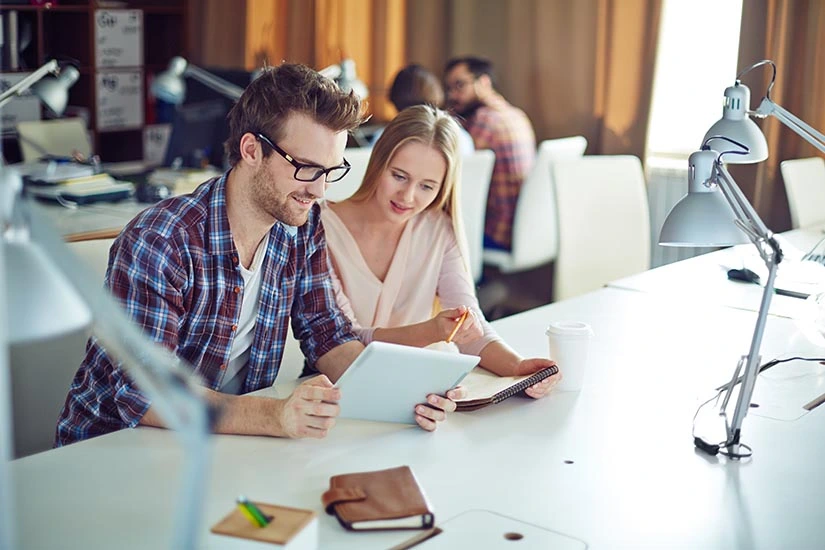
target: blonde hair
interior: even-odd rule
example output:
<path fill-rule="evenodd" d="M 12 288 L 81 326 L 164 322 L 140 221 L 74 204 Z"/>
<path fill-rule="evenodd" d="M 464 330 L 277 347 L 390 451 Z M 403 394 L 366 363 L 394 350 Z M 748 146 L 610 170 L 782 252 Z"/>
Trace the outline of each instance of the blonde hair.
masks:
<path fill-rule="evenodd" d="M 362 183 L 349 200 L 356 202 L 364 202 L 370 200 L 375 196 L 380 179 L 398 149 L 408 143 L 415 141 L 433 149 L 442 155 L 447 165 L 445 176 L 437 195 L 427 209 L 438 209 L 444 211 L 450 217 L 455 235 L 465 266 L 469 272 L 469 263 L 468 250 L 460 207 L 461 156 L 458 139 L 460 129 L 457 122 L 446 112 L 429 105 L 416 105 L 403 110 L 391 121 L 377 141 L 370 157 Z"/>

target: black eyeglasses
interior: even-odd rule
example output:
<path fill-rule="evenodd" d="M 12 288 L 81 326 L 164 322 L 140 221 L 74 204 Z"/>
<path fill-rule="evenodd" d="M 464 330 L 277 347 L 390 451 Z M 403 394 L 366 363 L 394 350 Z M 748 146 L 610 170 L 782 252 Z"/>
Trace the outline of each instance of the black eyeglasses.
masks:
<path fill-rule="evenodd" d="M 350 171 L 351 166 L 345 158 L 343 162 L 343 165 L 329 168 L 325 168 L 321 166 L 301 163 L 294 160 L 294 158 L 261 133 L 257 133 L 256 136 L 259 140 L 265 143 L 286 160 L 295 168 L 294 178 L 299 181 L 306 182 L 314 182 L 324 174 L 326 183 L 332 183 L 340 180 Z"/>

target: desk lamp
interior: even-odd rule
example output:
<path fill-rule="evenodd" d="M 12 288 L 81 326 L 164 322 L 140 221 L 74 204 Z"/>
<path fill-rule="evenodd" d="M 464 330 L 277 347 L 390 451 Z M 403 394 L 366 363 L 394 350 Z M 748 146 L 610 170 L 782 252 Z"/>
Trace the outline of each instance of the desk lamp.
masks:
<path fill-rule="evenodd" d="M 752 153 L 745 145 L 723 136 L 711 136 L 704 142 L 701 150 L 693 153 L 689 159 L 689 193 L 675 205 L 665 220 L 660 235 L 659 244 L 665 246 L 726 246 L 745 242 L 745 236 L 756 246 L 768 269 L 768 276 L 764 289 L 749 352 L 740 359 L 726 393 L 720 414 L 726 417 L 726 440 L 717 446 L 695 437 L 696 446 L 713 454 L 720 452 L 732 458 L 743 458 L 751 455 L 750 447 L 741 443 L 741 426 L 749 407 L 760 362 L 759 352 L 774 287 L 777 266 L 782 259 L 782 252 L 773 235 L 750 204 L 724 165 L 723 156 L 730 154 L 746 156 Z M 725 410 L 744 364 L 743 385 L 738 395 L 732 421 L 728 424 Z M 737 150 L 718 152 L 710 148 L 710 142 L 715 140 L 727 142 L 736 146 Z"/>
<path fill-rule="evenodd" d="M 770 96 L 776 77 L 776 64 L 771 60 L 761 60 L 748 67 L 737 76 L 734 85 L 725 89 L 724 100 L 723 117 L 708 130 L 705 140 L 714 135 L 723 135 L 744 144 L 750 149 L 750 154 L 737 159 L 730 159 L 730 163 L 760 162 L 768 157 L 767 143 L 761 131 L 755 123 L 747 117 L 762 118 L 773 116 L 820 151 L 825 153 L 825 134 L 818 131 L 773 101 Z M 750 90 L 739 80 L 751 70 L 765 65 L 771 65 L 773 73 L 765 95 L 756 111 L 749 111 Z"/>
<path fill-rule="evenodd" d="M 15 97 L 21 95 L 29 89 L 39 98 L 41 102 L 57 116 L 61 115 L 65 109 L 68 101 L 68 89 L 79 79 L 79 72 L 74 66 L 68 66 L 60 70 L 57 61 L 53 59 L 46 63 L 11 87 L 0 95 L 0 107 Z"/>
<path fill-rule="evenodd" d="M 659 244 L 665 246 L 722 246 L 742 243 L 744 236 L 755 245 L 768 269 L 768 277 L 763 293 L 749 352 L 739 360 L 723 401 L 721 414 L 724 415 L 743 366 L 742 386 L 739 392 L 730 424 L 726 423 L 726 440 L 717 446 L 695 437 L 697 447 L 711 453 L 720 452 L 732 458 L 743 458 L 751 455 L 751 448 L 741 442 L 741 426 L 749 408 L 760 363 L 759 350 L 773 293 L 777 267 L 782 259 L 782 251 L 773 235 L 750 204 L 724 165 L 723 155 L 733 155 L 729 163 L 746 163 L 764 161 L 768 155 L 767 144 L 763 134 L 749 116 L 762 117 L 772 115 L 821 151 L 825 153 L 825 136 L 771 100 L 770 93 L 776 74 L 776 66 L 771 60 L 763 60 L 752 65 L 739 74 L 734 85 L 726 89 L 722 119 L 713 125 L 704 139 L 702 149 L 689 157 L 689 194 L 673 207 L 662 227 Z M 753 69 L 766 64 L 773 66 L 773 76 L 765 97 L 756 111 L 748 111 L 750 90 L 740 83 L 740 78 Z M 725 150 L 724 144 L 737 146 L 735 150 Z"/>
<path fill-rule="evenodd" d="M 0 335 L 0 477 L 0 548 L 15 548 L 14 513 L 10 467 L 12 441 L 11 392 L 7 344 L 55 336 L 86 325 L 93 318 L 95 336 L 111 356 L 119 361 L 128 374 L 150 399 L 167 426 L 177 432 L 185 451 L 182 494 L 172 548 L 195 549 L 198 538 L 209 462 L 208 441 L 212 411 L 200 395 L 195 375 L 174 356 L 149 340 L 131 320 L 117 301 L 100 287 L 63 243 L 39 208 L 21 195 L 22 183 L 15 170 L 5 167 L 0 178 Z"/>
<path fill-rule="evenodd" d="M 182 57 L 177 56 L 172 58 L 166 71 L 157 74 L 151 84 L 150 91 L 153 96 L 166 102 L 177 105 L 183 103 L 186 93 L 186 86 L 183 77 L 190 77 L 217 92 L 234 101 L 238 100 L 243 93 L 244 89 L 225 80 L 207 71 L 189 63 Z"/>
<path fill-rule="evenodd" d="M 356 70 L 356 66 L 354 60 L 348 58 L 343 60 L 338 64 L 331 65 L 319 71 L 321 75 L 335 81 L 341 89 L 347 92 L 352 91 L 362 99 L 367 98 L 369 94 L 367 86 L 357 77 Z"/>

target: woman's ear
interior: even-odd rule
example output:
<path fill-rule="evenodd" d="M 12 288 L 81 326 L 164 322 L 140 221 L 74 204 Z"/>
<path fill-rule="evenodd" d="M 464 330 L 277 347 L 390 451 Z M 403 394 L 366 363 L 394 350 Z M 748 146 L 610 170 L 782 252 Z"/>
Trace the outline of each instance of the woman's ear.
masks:
<path fill-rule="evenodd" d="M 241 160 L 250 164 L 255 165 L 259 164 L 262 160 L 263 156 L 261 146 L 257 138 L 251 133 L 247 132 L 240 138 L 240 150 Z"/>

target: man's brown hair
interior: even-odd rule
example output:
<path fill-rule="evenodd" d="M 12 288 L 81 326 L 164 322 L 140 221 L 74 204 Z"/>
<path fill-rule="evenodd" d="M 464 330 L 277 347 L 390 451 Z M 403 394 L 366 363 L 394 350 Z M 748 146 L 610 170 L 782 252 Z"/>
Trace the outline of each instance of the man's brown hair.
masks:
<path fill-rule="evenodd" d="M 285 122 L 292 113 L 304 114 L 325 127 L 336 132 L 353 130 L 365 121 L 365 106 L 353 92 L 345 93 L 331 80 L 305 65 L 285 63 L 279 66 L 268 68 L 248 86 L 241 97 L 228 114 L 229 136 L 224 145 L 230 165 L 234 167 L 241 158 L 240 149 L 240 140 L 245 133 L 261 133 L 277 143 L 283 136 Z M 274 152 L 265 146 L 263 155 L 267 157 Z"/>

